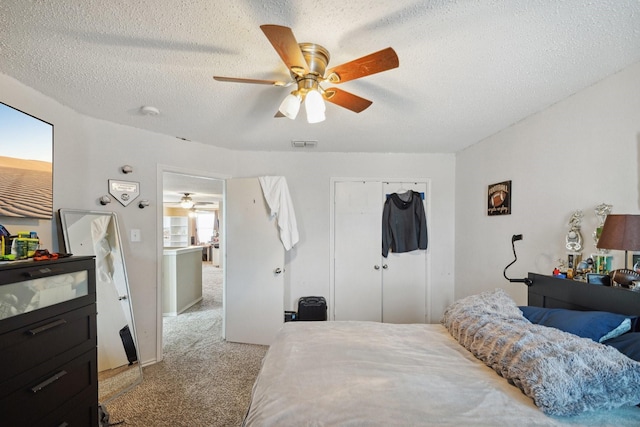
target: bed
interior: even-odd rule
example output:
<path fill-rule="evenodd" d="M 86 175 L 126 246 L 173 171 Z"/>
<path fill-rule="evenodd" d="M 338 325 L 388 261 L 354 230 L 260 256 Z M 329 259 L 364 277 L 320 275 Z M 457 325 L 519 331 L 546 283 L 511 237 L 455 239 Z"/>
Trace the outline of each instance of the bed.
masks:
<path fill-rule="evenodd" d="M 640 373 L 640 363 L 607 343 L 636 334 L 635 316 L 640 315 L 640 293 L 530 274 L 529 307 L 517 307 L 505 291 L 498 289 L 458 300 L 448 308 L 441 324 L 418 324 L 404 325 L 349 321 L 309 322 L 286 322 L 266 354 L 260 373 L 253 387 L 251 402 L 243 423 L 244 427 L 265 426 L 405 426 L 424 425 L 451 426 L 487 426 L 506 425 L 533 426 L 640 426 Z M 566 319 L 576 316 L 570 332 L 547 326 L 544 322 Z M 584 330 L 593 337 L 577 336 Z M 602 313 L 606 320 L 591 318 Z"/>

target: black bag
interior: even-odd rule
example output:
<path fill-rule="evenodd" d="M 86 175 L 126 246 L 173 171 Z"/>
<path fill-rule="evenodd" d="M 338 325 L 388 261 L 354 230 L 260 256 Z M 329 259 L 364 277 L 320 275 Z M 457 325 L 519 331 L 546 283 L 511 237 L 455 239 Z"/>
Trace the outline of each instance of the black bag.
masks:
<path fill-rule="evenodd" d="M 297 321 L 327 321 L 327 306 L 325 298 L 320 296 L 308 296 L 299 298 L 298 304 Z"/>
<path fill-rule="evenodd" d="M 135 344 L 132 337 L 131 332 L 128 325 L 124 326 L 119 332 L 125 351 L 129 364 L 130 365 L 137 361 L 137 354 Z"/>

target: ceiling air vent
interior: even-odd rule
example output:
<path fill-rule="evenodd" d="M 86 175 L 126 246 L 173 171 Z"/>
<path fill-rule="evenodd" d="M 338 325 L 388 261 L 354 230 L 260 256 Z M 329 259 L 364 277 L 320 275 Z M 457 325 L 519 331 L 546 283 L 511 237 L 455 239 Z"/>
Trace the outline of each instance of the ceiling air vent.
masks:
<path fill-rule="evenodd" d="M 299 140 L 293 140 L 291 145 L 295 148 L 312 148 L 316 147 L 318 141 L 313 140 L 309 141 Z"/>

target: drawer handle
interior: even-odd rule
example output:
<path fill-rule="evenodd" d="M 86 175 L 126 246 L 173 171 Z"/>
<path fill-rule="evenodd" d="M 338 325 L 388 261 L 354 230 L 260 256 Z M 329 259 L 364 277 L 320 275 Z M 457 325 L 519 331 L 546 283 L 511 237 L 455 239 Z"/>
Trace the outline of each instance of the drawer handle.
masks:
<path fill-rule="evenodd" d="M 60 319 L 55 321 L 37 328 L 28 330 L 26 333 L 33 336 L 46 331 L 53 328 L 63 325 L 67 323 L 65 319 Z"/>
<path fill-rule="evenodd" d="M 60 267 L 43 267 L 38 269 L 25 272 L 22 274 L 30 278 L 37 278 L 55 275 L 62 273 L 64 273 L 64 269 Z"/>
<path fill-rule="evenodd" d="M 67 372 L 63 370 L 62 370 L 48 379 L 31 388 L 32 393 L 36 393 L 40 391 L 46 387 L 50 385 L 61 378 L 67 374 Z"/>

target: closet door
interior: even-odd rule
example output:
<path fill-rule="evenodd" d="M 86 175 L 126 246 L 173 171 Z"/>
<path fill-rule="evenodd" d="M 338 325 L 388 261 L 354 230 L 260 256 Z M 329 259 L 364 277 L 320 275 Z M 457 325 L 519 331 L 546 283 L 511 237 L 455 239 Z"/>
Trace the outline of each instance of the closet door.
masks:
<path fill-rule="evenodd" d="M 387 259 L 382 258 L 382 321 L 386 323 L 426 323 L 426 250 L 417 250 L 404 253 L 389 252 Z M 427 183 L 383 183 L 383 204 L 387 194 L 412 190 L 427 195 Z M 425 207 L 425 200 L 421 201 Z"/>
<path fill-rule="evenodd" d="M 270 217 L 268 207 L 263 196 L 258 178 L 244 178 L 226 180 L 226 213 L 225 217 L 226 229 L 225 238 L 226 258 L 225 305 L 225 337 L 227 341 L 257 344 L 270 345 L 276 333 L 282 326 L 284 322 L 284 249 L 279 237 L 276 219 Z"/>
<path fill-rule="evenodd" d="M 380 181 L 343 181 L 334 183 L 334 308 L 335 320 L 362 320 L 392 323 L 426 323 L 426 250 L 420 250 L 398 254 L 390 252 L 387 258 L 382 257 L 382 213 L 387 194 L 412 190 L 426 194 L 427 188 L 426 183 L 387 183 Z"/>
<path fill-rule="evenodd" d="M 381 182 L 335 182 L 334 193 L 334 272 L 334 307 L 335 320 L 353 320 L 382 321 L 381 260 L 381 225 L 382 205 L 380 201 Z"/>

